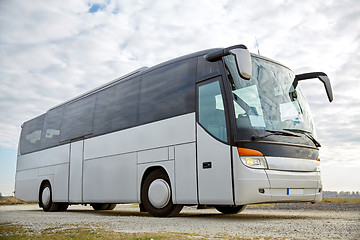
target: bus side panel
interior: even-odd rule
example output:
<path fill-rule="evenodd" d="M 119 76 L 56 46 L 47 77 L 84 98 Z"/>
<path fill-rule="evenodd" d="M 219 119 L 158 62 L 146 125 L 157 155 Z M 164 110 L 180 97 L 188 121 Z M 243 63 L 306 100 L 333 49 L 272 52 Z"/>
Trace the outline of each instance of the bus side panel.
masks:
<path fill-rule="evenodd" d="M 28 170 L 18 171 L 16 174 L 15 195 L 16 198 L 26 201 L 33 202 L 38 202 L 39 200 L 38 198 L 39 194 L 40 178 L 38 178 L 38 169 L 32 169 Z"/>
<path fill-rule="evenodd" d="M 177 204 L 176 199 L 177 199 L 175 185 L 174 163 L 174 160 L 168 160 L 166 161 L 161 161 L 157 162 L 147 163 L 138 164 L 137 169 L 138 173 L 137 190 L 138 201 L 136 202 L 141 202 L 141 183 L 143 179 L 145 171 L 151 167 L 160 167 L 164 169 L 168 175 L 169 176 L 172 194 L 172 199 L 173 203 Z"/>
<path fill-rule="evenodd" d="M 69 144 L 48 149 L 41 151 L 18 156 L 17 163 L 16 186 L 16 197 L 23 200 L 37 202 L 41 183 L 44 180 L 49 180 L 52 186 L 53 198 L 53 202 L 62 201 L 67 201 L 68 195 L 68 175 L 69 153 Z"/>
<path fill-rule="evenodd" d="M 126 203 L 137 202 L 137 194 L 136 190 L 137 182 L 137 173 L 136 169 L 137 163 L 136 153 L 130 153 L 128 154 L 124 154 L 87 160 L 84 163 L 84 167 L 83 196 L 84 202 L 113 203 Z"/>
<path fill-rule="evenodd" d="M 71 150 L 70 151 L 70 159 L 69 184 L 69 202 L 74 203 L 82 203 L 83 201 L 83 144 L 84 146 L 82 139 L 81 141 L 73 142 L 70 145 Z"/>
<path fill-rule="evenodd" d="M 85 142 L 84 160 L 90 159 L 114 155 L 145 150 L 191 142 L 195 142 L 195 113 L 190 113 L 188 114 L 179 116 L 151 123 L 127 129 L 88 139 Z"/>
<path fill-rule="evenodd" d="M 178 145 L 195 142 L 195 113 L 188 114 L 179 116 L 119 131 L 85 140 L 84 152 L 85 166 L 84 174 L 86 178 L 84 181 L 84 197 L 92 201 L 100 201 L 99 197 L 105 202 L 107 196 L 100 196 L 102 193 L 95 193 L 98 189 L 91 186 L 90 182 L 97 185 L 89 179 L 95 175 L 102 161 L 106 165 L 104 159 L 110 158 L 110 163 L 112 163 L 111 174 L 119 175 L 121 173 L 126 174 L 119 178 L 114 178 L 110 176 L 105 177 L 107 182 L 118 186 L 117 202 L 133 202 L 133 192 L 129 190 L 133 184 L 137 184 L 135 202 L 140 201 L 140 192 L 143 173 L 148 167 L 159 166 L 159 162 L 165 161 L 163 165 L 168 167 L 165 169 L 168 173 L 172 183 L 173 199 L 176 203 L 175 192 L 176 186 L 174 176 L 174 157 L 175 152 L 174 148 Z M 138 158 L 134 161 L 131 156 L 130 159 L 120 159 L 122 155 L 123 157 L 136 152 Z M 121 195 L 124 186 L 128 190 L 127 194 Z M 185 160 L 193 162 L 195 158 L 195 153 L 190 159 Z M 98 172 L 100 179 L 106 170 L 100 174 Z M 125 181 L 129 186 L 121 185 Z M 134 167 L 138 170 L 132 173 Z M 184 160 L 181 154 L 180 159 Z M 168 166 L 171 161 L 171 167 Z M 136 182 L 136 173 L 138 173 Z M 180 185 L 185 183 L 181 181 Z M 192 185 L 196 185 L 195 181 Z M 193 166 L 188 167 L 193 169 Z"/>
<path fill-rule="evenodd" d="M 179 145 L 175 147 L 175 180 L 176 188 L 175 186 L 176 192 L 176 203 L 181 204 L 198 204 L 197 193 L 197 184 L 196 161 L 196 143 L 190 143 L 186 144 Z"/>
<path fill-rule="evenodd" d="M 65 164 L 56 165 L 55 167 L 55 171 L 53 185 L 53 189 L 56 191 L 53 191 L 53 201 L 56 202 L 68 202 L 68 179 L 69 167 L 69 163 L 65 163 Z"/>
<path fill-rule="evenodd" d="M 69 144 L 65 144 L 67 145 L 62 145 L 57 147 L 51 148 L 36 152 L 30 153 L 25 155 L 21 155 L 18 157 L 17 164 L 17 171 L 20 171 L 30 169 L 38 168 L 48 166 L 53 166 L 58 164 L 69 163 L 69 153 L 70 149 Z"/>

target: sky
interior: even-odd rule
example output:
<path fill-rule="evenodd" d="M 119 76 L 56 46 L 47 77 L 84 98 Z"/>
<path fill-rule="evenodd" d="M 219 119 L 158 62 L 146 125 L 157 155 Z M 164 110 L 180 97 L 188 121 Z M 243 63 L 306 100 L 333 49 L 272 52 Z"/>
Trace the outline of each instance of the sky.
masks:
<path fill-rule="evenodd" d="M 131 0 L 79 1 L 67 0 L 57 1 L 35 0 L 31 1 L 15 0 L 0 0 L 0 191 L 4 195 L 11 195 L 14 189 L 17 147 L 22 123 L 47 111 L 49 108 L 143 66 L 150 66 L 179 56 L 209 48 L 226 47 L 244 43 L 251 51 L 281 62 L 292 69 L 297 74 L 314 71 L 321 71 L 327 73 L 331 81 L 334 93 L 334 101 L 329 103 L 322 83 L 316 80 L 299 82 L 309 103 L 317 130 L 317 137 L 322 145 L 320 152 L 323 190 L 346 191 L 360 191 L 360 93 L 360 5 L 358 0 L 327 1 L 313 0 L 294 1 L 286 0 L 263 1 L 257 0 L 236 1 L 232 0 L 207 1 L 181 0 Z"/>

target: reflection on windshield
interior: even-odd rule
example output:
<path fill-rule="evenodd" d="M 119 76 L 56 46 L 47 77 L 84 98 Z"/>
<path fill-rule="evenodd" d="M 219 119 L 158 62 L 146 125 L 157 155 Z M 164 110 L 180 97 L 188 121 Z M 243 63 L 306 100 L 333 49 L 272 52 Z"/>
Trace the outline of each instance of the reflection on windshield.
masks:
<path fill-rule="evenodd" d="M 233 90 L 235 112 L 237 116 L 246 114 L 244 115 L 249 118 L 250 122 L 253 127 L 266 127 L 263 116 L 263 113 L 260 101 L 260 97 L 256 85 L 252 85 L 250 86 Z"/>
<path fill-rule="evenodd" d="M 225 57 L 225 62 L 226 68 L 232 89 L 234 109 L 235 113 L 237 128 L 239 132 L 240 129 L 271 130 L 296 129 L 310 132 L 314 135 L 314 130 L 311 115 L 307 103 L 298 85 L 295 90 L 293 86 L 294 74 L 290 70 L 280 65 L 256 57 L 252 57 L 253 76 L 249 81 L 241 78 L 238 74 L 234 57 L 230 55 Z"/>

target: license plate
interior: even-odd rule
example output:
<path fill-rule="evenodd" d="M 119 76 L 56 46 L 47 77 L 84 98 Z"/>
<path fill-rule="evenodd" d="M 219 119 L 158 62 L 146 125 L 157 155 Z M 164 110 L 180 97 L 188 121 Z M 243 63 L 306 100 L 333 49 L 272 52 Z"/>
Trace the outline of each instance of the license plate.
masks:
<path fill-rule="evenodd" d="M 288 187 L 287 191 L 287 195 L 303 195 L 304 193 L 304 189 L 289 189 Z"/>

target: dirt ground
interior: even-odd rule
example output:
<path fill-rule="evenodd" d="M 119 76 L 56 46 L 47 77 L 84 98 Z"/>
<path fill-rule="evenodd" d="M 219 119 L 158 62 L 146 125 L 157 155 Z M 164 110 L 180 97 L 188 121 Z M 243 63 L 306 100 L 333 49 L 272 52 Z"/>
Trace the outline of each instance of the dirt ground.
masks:
<path fill-rule="evenodd" d="M 230 239 L 234 238 L 245 239 L 360 239 L 360 204 L 322 203 L 313 204 L 307 203 L 297 204 L 280 204 L 248 206 L 243 212 L 233 215 L 222 215 L 214 209 L 203 209 L 199 210 L 194 207 L 185 207 L 177 217 L 171 218 L 155 218 L 146 213 L 140 213 L 138 205 L 132 204 L 117 205 L 113 211 L 93 211 L 91 207 L 78 205 L 70 206 L 66 212 L 44 212 L 36 205 L 22 205 L 0 206 L 0 222 L 2 226 L 19 225 L 31 230 L 32 234 L 40 234 L 45 229 L 51 229 L 56 232 L 68 229 L 87 227 L 87 228 L 111 231 L 117 233 L 135 233 L 188 234 L 186 238 L 209 239 L 217 239 L 221 238 Z"/>

